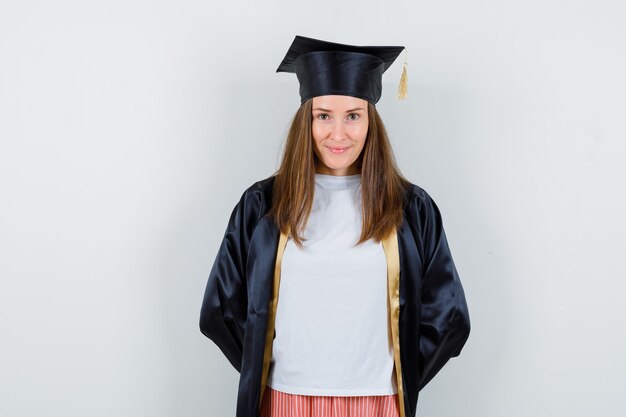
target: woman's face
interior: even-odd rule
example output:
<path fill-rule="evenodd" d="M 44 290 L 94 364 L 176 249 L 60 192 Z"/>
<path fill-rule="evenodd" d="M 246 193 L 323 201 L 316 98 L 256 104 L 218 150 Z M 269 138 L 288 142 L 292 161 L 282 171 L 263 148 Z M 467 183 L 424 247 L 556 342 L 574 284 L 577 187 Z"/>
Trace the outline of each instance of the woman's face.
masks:
<path fill-rule="evenodd" d="M 339 176 L 356 174 L 361 171 L 355 164 L 364 146 L 368 130 L 368 104 L 366 100 L 350 96 L 336 95 L 314 97 L 312 103 L 312 133 L 314 145 L 314 151 L 318 158 L 316 169 L 317 173 Z"/>

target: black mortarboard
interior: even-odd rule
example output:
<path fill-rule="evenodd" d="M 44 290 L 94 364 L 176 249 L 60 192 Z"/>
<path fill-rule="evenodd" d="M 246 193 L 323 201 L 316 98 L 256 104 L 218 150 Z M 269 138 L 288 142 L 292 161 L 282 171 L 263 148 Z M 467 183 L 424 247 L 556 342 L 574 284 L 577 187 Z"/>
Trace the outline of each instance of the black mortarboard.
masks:
<path fill-rule="evenodd" d="M 324 95 L 347 95 L 362 98 L 374 104 L 379 101 L 382 91 L 382 75 L 394 61 L 404 48 L 403 46 L 357 46 L 334 43 L 305 37 L 297 35 L 291 45 L 285 57 L 276 72 L 290 72 L 296 74 L 300 84 L 301 103 L 312 97 Z M 406 62 L 402 79 L 404 87 L 402 98 L 406 97 Z"/>

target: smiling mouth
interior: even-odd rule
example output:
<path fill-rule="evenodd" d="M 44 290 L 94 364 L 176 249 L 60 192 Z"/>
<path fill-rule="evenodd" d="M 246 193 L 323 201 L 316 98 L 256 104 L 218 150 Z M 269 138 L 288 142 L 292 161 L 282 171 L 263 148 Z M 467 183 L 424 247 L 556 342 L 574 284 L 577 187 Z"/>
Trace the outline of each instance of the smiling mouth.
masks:
<path fill-rule="evenodd" d="M 344 152 L 350 148 L 348 147 L 331 147 L 327 146 L 327 149 L 333 153 L 339 154 Z"/>

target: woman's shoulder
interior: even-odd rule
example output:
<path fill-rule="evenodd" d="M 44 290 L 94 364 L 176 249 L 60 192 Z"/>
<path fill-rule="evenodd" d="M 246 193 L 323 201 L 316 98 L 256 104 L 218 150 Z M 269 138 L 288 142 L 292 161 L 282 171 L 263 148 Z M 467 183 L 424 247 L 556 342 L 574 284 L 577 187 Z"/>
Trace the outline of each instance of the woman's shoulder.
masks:
<path fill-rule="evenodd" d="M 270 210 L 272 203 L 272 195 L 275 178 L 275 174 L 257 181 L 253 183 L 244 190 L 237 205 L 236 209 L 243 210 L 246 214 L 246 218 L 259 220 Z"/>
<path fill-rule="evenodd" d="M 418 203 L 425 203 L 432 201 L 432 198 L 425 188 L 415 183 L 410 182 L 409 180 L 404 180 L 405 200 L 405 208 L 407 204 L 408 205 Z"/>
<path fill-rule="evenodd" d="M 413 183 L 407 181 L 405 184 L 405 200 L 404 208 L 405 216 L 411 221 L 417 221 L 421 223 L 434 221 L 437 222 L 441 220 L 441 212 L 435 200 L 424 186 Z"/>
<path fill-rule="evenodd" d="M 257 181 L 244 190 L 241 198 L 254 199 L 261 199 L 265 201 L 271 201 L 272 194 L 274 182 L 275 182 L 276 174 L 272 174 L 272 175 L 266 178 Z"/>

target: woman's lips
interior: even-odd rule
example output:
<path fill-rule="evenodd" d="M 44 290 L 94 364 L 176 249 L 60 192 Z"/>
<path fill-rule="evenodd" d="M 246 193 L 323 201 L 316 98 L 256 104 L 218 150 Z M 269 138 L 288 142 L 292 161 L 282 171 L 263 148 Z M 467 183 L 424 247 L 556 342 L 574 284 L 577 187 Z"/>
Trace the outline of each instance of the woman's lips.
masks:
<path fill-rule="evenodd" d="M 327 146 L 327 147 L 332 153 L 339 154 L 344 153 L 350 147 L 331 147 Z"/>

